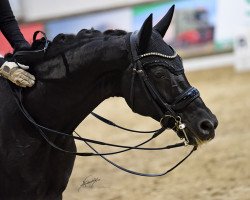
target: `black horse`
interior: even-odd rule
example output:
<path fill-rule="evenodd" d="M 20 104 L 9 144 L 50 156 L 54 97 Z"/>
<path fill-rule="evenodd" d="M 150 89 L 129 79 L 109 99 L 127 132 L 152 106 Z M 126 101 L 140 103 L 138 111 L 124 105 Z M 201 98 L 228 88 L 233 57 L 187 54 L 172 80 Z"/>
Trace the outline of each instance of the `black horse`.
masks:
<path fill-rule="evenodd" d="M 112 96 L 124 97 L 133 111 L 142 115 L 149 116 L 158 121 L 162 121 L 162 125 L 169 126 L 169 118 L 182 120 L 186 124 L 185 132 L 191 144 L 201 143 L 210 140 L 214 137 L 214 131 L 218 123 L 216 118 L 205 105 L 195 89 L 190 86 L 184 74 L 181 59 L 170 46 L 165 43 L 162 39 L 168 28 L 172 18 L 174 7 L 172 7 L 164 17 L 156 26 L 152 27 L 152 15 L 146 20 L 140 30 L 132 34 L 119 30 L 109 30 L 103 33 L 95 30 L 82 30 L 76 35 L 68 35 L 60 34 L 51 42 L 43 60 L 29 63 L 33 66 L 32 72 L 37 78 L 36 84 L 33 88 L 24 90 L 22 96 L 23 104 L 35 121 L 47 127 L 67 133 L 71 135 L 74 130 L 85 117 L 90 114 L 92 110 L 104 100 Z M 7 81 L 0 78 L 0 107 L 1 111 L 0 130 L 0 199 L 6 200 L 13 199 L 34 199 L 39 200 L 62 199 L 62 194 L 66 187 L 74 165 L 75 155 L 63 153 L 55 149 L 45 141 L 33 124 L 26 119 L 16 103 Z M 72 151 L 76 151 L 74 140 L 63 136 L 48 134 L 49 140 L 59 147 Z M 181 131 L 175 130 L 181 135 Z"/>

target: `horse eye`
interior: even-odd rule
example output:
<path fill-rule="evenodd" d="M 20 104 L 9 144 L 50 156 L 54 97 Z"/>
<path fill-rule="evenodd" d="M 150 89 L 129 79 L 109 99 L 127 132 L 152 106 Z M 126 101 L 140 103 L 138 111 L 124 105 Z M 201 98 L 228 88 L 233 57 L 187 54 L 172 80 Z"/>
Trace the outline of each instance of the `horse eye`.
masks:
<path fill-rule="evenodd" d="M 153 72 L 153 73 L 155 77 L 161 79 L 166 78 L 166 73 L 164 69 L 159 69 Z"/>

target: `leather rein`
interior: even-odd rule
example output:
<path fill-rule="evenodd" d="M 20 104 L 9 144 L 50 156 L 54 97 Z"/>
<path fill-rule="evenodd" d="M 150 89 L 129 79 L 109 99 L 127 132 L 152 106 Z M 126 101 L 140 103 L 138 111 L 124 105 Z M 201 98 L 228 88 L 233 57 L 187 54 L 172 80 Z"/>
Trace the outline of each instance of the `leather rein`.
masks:
<path fill-rule="evenodd" d="M 140 60 L 149 56 L 157 56 L 169 59 L 174 59 L 178 54 L 173 50 L 175 55 L 169 56 L 154 52 L 138 55 L 136 44 L 137 33 L 132 33 L 130 37 L 130 42 L 132 57 L 132 76 L 130 96 L 132 103 L 134 99 L 134 80 L 136 75 L 138 75 L 142 83 L 144 91 L 150 99 L 151 99 L 161 118 L 160 123 L 162 126 L 160 129 L 152 131 L 138 131 L 125 128 L 118 125 L 93 112 L 91 114 L 98 119 L 107 124 L 124 130 L 140 134 L 152 134 L 148 139 L 134 146 L 121 145 L 108 143 L 81 137 L 75 130 L 74 132 L 77 136 L 70 133 L 63 132 L 45 127 L 36 122 L 23 105 L 22 92 L 22 88 L 19 88 L 9 85 L 15 100 L 21 112 L 28 121 L 36 128 L 38 132 L 45 140 L 49 145 L 61 152 L 79 156 L 99 156 L 101 157 L 115 167 L 128 173 L 140 176 L 152 177 L 156 177 L 165 175 L 173 170 L 188 158 L 197 148 L 195 145 L 190 152 L 181 160 L 171 168 L 160 173 L 143 173 L 130 170 L 119 165 L 108 159 L 106 156 L 117 154 L 133 150 L 155 151 L 176 148 L 186 146 L 190 143 L 185 131 L 185 124 L 181 123 L 181 118 L 175 113 L 175 108 L 184 108 L 195 99 L 200 96 L 198 90 L 192 87 L 176 98 L 173 104 L 169 104 L 164 101 L 158 92 L 150 82 L 143 68 L 143 66 Z M 182 131 L 184 136 L 185 141 L 171 145 L 157 148 L 147 148 L 143 146 L 162 134 L 167 129 L 171 129 L 176 132 L 178 131 Z M 81 141 L 85 143 L 90 148 L 95 152 L 73 152 L 62 148 L 53 143 L 46 134 L 58 135 Z M 121 148 L 122 150 L 111 152 L 99 153 L 91 144 Z M 65 67 L 69 69 L 69 65 L 64 54 L 63 57 Z M 27 53 L 18 52 L 18 56 L 26 55 Z M 45 51 L 47 47 L 42 50 Z"/>

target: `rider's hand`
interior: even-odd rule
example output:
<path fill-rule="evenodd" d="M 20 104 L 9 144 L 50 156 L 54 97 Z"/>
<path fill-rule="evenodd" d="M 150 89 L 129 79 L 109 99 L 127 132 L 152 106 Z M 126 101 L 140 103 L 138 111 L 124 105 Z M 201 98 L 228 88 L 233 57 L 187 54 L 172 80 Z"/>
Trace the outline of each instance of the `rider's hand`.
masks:
<path fill-rule="evenodd" d="M 17 85 L 21 87 L 30 87 L 34 85 L 35 81 L 35 77 L 29 73 L 24 70 L 30 69 L 29 68 L 29 67 L 25 65 L 19 64 L 20 63 L 16 64 L 15 62 L 10 62 L 6 61 L 0 68 L 0 75 L 8 79 Z"/>

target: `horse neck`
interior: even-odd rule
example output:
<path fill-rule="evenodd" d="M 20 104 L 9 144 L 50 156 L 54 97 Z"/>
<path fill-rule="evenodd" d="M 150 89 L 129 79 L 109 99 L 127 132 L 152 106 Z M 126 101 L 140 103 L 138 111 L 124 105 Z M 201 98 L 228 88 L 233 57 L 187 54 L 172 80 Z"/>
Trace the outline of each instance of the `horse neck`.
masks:
<path fill-rule="evenodd" d="M 116 51 L 115 57 L 105 55 L 110 55 L 115 54 L 110 51 L 114 51 L 114 47 L 104 49 L 98 49 L 106 54 L 100 59 L 100 52 L 92 52 L 93 54 L 92 58 L 87 57 L 90 52 L 86 50 L 84 46 L 76 52 L 66 53 L 68 60 L 71 77 L 52 83 L 53 82 L 41 82 L 38 80 L 35 88 L 31 92 L 27 92 L 24 99 L 27 107 L 34 119 L 43 125 L 63 131 L 72 132 L 85 117 L 96 107 L 103 101 L 108 98 L 114 96 L 121 96 L 121 79 L 123 72 L 128 65 L 128 52 L 124 53 L 124 47 L 121 53 L 117 51 L 122 47 L 117 48 Z M 49 65 L 49 61 L 43 64 Z M 77 60 L 75 56 L 79 57 Z"/>

